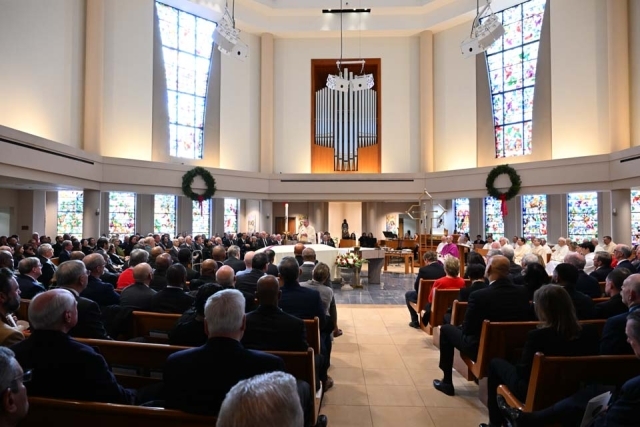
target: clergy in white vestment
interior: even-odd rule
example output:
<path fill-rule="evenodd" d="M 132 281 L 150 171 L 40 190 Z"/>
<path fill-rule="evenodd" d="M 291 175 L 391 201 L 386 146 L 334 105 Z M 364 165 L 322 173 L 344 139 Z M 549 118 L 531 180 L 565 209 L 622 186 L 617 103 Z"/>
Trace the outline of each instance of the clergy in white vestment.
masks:
<path fill-rule="evenodd" d="M 314 227 L 310 225 L 308 219 L 305 219 L 302 226 L 299 227 L 298 232 L 298 241 L 303 243 L 316 244 L 316 232 Z"/>
<path fill-rule="evenodd" d="M 436 252 L 439 258 L 440 256 L 441 258 L 442 250 L 447 243 L 447 237 L 443 235 L 441 238 L 441 242 L 438 245 L 436 249 Z"/>
<path fill-rule="evenodd" d="M 531 247 L 525 242 L 523 237 L 518 237 L 516 242 L 516 246 L 514 249 L 514 264 L 521 265 L 522 258 L 527 254 L 531 252 Z"/>
<path fill-rule="evenodd" d="M 504 238 L 506 237 L 501 237 L 499 240 L 499 241 L 501 248 L 507 247 L 511 249 L 512 250 L 514 250 L 513 246 L 510 244 L 509 243 L 508 239 Z"/>
<path fill-rule="evenodd" d="M 558 240 L 558 244 L 554 247 L 554 250 L 551 256 L 551 260 L 561 263 L 564 262 L 564 258 L 569 251 L 569 248 L 564 237 L 560 237 Z"/>
<path fill-rule="evenodd" d="M 593 238 L 592 237 L 591 242 L 594 246 L 594 253 L 604 251 L 606 251 L 603 246 L 599 244 L 599 242 L 597 238 Z"/>
<path fill-rule="evenodd" d="M 488 250 L 490 249 L 493 242 L 494 242 L 492 236 L 488 236 L 486 240 L 486 242 L 482 249 L 484 250 Z"/>
<path fill-rule="evenodd" d="M 541 239 L 537 238 L 533 238 L 532 240 L 533 246 L 531 249 L 531 253 L 532 253 L 538 256 L 542 259 L 542 266 L 546 265 L 546 253 L 545 249 L 541 244 Z"/>
<path fill-rule="evenodd" d="M 610 253 L 610 254 L 614 254 L 613 253 L 617 243 L 613 242 L 611 236 L 604 236 L 603 241 L 604 241 L 604 245 L 603 246 L 604 250 Z"/>

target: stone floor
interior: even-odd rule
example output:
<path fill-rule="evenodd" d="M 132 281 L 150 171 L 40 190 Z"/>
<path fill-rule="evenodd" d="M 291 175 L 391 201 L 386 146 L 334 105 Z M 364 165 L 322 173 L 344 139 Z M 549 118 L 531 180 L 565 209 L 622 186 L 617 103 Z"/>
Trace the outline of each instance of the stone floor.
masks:
<path fill-rule="evenodd" d="M 364 288 L 358 288 L 351 290 L 341 290 L 341 285 L 334 285 L 334 296 L 337 304 L 354 304 L 405 305 L 405 301 L 404 296 L 407 290 L 412 290 L 417 273 L 417 268 L 414 269 L 414 274 L 404 274 L 404 266 L 392 264 L 389 267 L 387 272 L 383 272 L 381 276 L 381 285 L 369 285 L 367 281 L 367 272 L 365 266 L 361 275 L 361 282 Z"/>
<path fill-rule="evenodd" d="M 454 371 L 455 397 L 449 397 L 433 389 L 432 380 L 443 376 L 438 367 L 439 351 L 432 344 L 432 338 L 422 331 L 407 327 L 408 316 L 404 307 L 388 305 L 349 305 L 339 304 L 338 309 L 338 322 L 345 335 L 335 339 L 332 354 L 332 366 L 329 373 L 336 383 L 325 395 L 321 413 L 327 415 L 330 427 L 446 427 L 476 426 L 489 420 L 487 411 L 478 398 L 478 388 L 475 383 L 466 381 Z"/>

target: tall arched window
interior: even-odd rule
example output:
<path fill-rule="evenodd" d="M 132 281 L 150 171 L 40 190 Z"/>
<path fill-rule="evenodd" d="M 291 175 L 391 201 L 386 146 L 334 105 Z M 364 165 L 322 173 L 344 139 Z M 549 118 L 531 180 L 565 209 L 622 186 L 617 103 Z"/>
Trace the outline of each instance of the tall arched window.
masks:
<path fill-rule="evenodd" d="M 83 191 L 58 191 L 58 198 L 57 223 L 57 234 L 62 235 L 66 233 L 77 237 L 81 237 L 83 232 Z"/>
<path fill-rule="evenodd" d="M 458 198 L 453 200 L 454 209 L 456 222 L 454 231 L 460 234 L 469 233 L 470 231 L 470 218 L 469 214 L 470 210 L 470 205 L 469 198 Z"/>
<path fill-rule="evenodd" d="M 206 100 L 212 51 L 212 37 L 216 24 L 207 20 L 158 2 L 156 4 L 163 49 L 163 56 L 166 74 L 170 138 L 170 156 L 197 159 L 203 158 L 204 124 Z"/>
<path fill-rule="evenodd" d="M 539 43 L 541 33 L 546 0 L 530 0 L 495 14 L 505 27 L 505 35 L 494 43 L 486 53 L 486 58 L 490 82 L 494 122 L 496 158 L 519 156 L 532 154 L 532 117 Z"/>
<path fill-rule="evenodd" d="M 547 237 L 547 195 L 524 195 L 522 198 L 522 221 L 523 225 L 522 230 L 523 237 L 526 239 L 533 237 Z"/>
<path fill-rule="evenodd" d="M 631 190 L 631 226 L 632 236 L 631 240 L 633 245 L 639 244 L 640 240 L 638 236 L 640 235 L 640 190 Z"/>
<path fill-rule="evenodd" d="M 136 211 L 136 194 L 129 192 L 109 192 L 109 232 L 112 236 L 116 234 L 123 235 L 135 234 Z"/>
<path fill-rule="evenodd" d="M 238 225 L 238 200 L 234 199 L 224 198 L 224 233 L 234 233 L 238 232 L 237 223 Z"/>
<path fill-rule="evenodd" d="M 192 201 L 192 211 L 193 215 L 192 224 L 192 235 L 204 234 L 208 237 L 211 237 L 211 215 L 212 199 L 203 200 L 201 207 L 198 201 Z"/>
<path fill-rule="evenodd" d="M 500 237 L 504 236 L 504 222 L 501 210 L 501 201 L 491 197 L 484 198 L 485 206 L 485 237 L 491 234 L 495 240 Z"/>
<path fill-rule="evenodd" d="M 154 195 L 154 233 L 163 234 L 168 234 L 173 238 L 176 234 L 176 205 L 177 197 L 173 195 Z"/>
<path fill-rule="evenodd" d="M 568 230 L 568 237 L 580 243 L 586 238 L 590 239 L 598 236 L 598 201 L 597 192 L 585 192 L 583 193 L 568 193 L 567 198 Z"/>

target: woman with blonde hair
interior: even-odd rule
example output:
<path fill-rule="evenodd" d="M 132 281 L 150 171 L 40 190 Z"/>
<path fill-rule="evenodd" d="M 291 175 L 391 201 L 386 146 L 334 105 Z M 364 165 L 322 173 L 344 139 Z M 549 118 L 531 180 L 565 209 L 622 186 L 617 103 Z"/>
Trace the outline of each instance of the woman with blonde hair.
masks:
<path fill-rule="evenodd" d="M 433 285 L 432 290 L 428 298 L 428 302 L 424 309 L 425 313 L 422 318 L 423 325 L 427 325 L 429 321 L 431 312 L 431 307 L 436 289 L 460 289 L 465 287 L 465 280 L 460 277 L 459 278 L 460 266 L 458 258 L 450 257 L 446 257 L 444 261 L 444 268 L 446 276 L 436 280 Z"/>

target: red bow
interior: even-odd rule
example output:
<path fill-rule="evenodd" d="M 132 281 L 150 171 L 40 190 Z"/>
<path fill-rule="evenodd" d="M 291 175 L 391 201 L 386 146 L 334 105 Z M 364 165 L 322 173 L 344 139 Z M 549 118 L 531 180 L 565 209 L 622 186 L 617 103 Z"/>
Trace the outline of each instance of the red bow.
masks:
<path fill-rule="evenodd" d="M 503 217 L 508 215 L 508 210 L 506 200 L 506 193 L 505 195 L 504 193 L 499 195 L 499 200 L 501 200 L 501 212 Z"/>
<path fill-rule="evenodd" d="M 198 195 L 198 200 L 200 208 L 200 213 L 202 217 L 203 214 L 203 208 L 202 203 L 203 205 L 204 197 L 202 195 Z"/>

